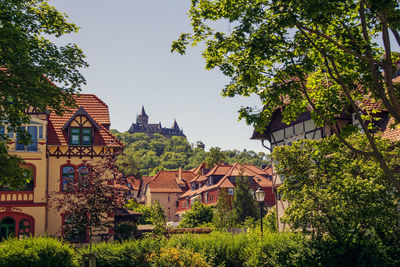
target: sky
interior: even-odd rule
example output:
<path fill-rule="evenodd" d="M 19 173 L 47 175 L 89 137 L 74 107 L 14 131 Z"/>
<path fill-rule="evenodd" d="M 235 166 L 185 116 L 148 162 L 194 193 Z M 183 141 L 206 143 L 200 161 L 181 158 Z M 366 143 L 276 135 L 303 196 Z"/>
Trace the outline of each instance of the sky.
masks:
<path fill-rule="evenodd" d="M 222 88 L 230 81 L 218 70 L 205 70 L 205 61 L 201 55 L 201 47 L 189 47 L 185 55 L 171 53 L 171 44 L 184 32 L 190 32 L 190 23 L 187 13 L 190 6 L 190 0 L 116 0 L 112 1 L 98 0 L 50 0 L 49 3 L 68 15 L 70 22 L 77 24 L 81 28 L 77 34 L 70 34 L 54 41 L 59 44 L 75 43 L 82 49 L 90 66 L 82 71 L 88 83 L 82 87 L 82 93 L 94 93 L 109 105 L 111 120 L 111 128 L 126 132 L 144 105 L 150 123 L 161 123 L 163 127 L 171 127 L 175 118 L 191 143 L 201 140 L 206 146 L 206 150 L 212 147 L 219 147 L 224 150 L 233 149 L 267 152 L 261 145 L 260 141 L 250 140 L 254 128 L 238 120 L 238 111 L 241 106 L 260 106 L 258 97 L 246 97 L 225 98 L 220 95 Z M 228 27 L 223 24 L 218 27 Z"/>

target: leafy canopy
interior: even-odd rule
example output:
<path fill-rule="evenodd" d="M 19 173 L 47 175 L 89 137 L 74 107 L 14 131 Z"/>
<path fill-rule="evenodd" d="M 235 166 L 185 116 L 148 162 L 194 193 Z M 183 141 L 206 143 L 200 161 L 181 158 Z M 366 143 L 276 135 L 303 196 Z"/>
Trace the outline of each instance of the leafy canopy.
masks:
<path fill-rule="evenodd" d="M 36 112 L 44 112 L 49 108 L 60 114 L 74 104 L 72 94 L 80 91 L 80 85 L 86 81 L 80 73 L 79 69 L 87 66 L 82 51 L 74 44 L 69 44 L 62 46 L 58 46 L 49 40 L 48 37 L 59 37 L 69 33 L 77 32 L 78 28 L 75 24 L 69 23 L 66 14 L 61 13 L 48 4 L 46 0 L 5 0 L 0 2 L 0 121 L 5 124 L 9 131 L 17 132 L 22 143 L 29 143 L 30 135 L 19 127 L 22 123 L 29 123 L 30 119 L 29 114 L 25 112 L 34 108 Z M 23 161 L 15 156 L 6 155 L 8 136 L 3 132 L 0 137 L 0 150 L 2 161 L 0 168 L 0 185 L 7 185 L 17 187 L 25 182 L 23 172 L 17 168 Z M 7 169 L 14 170 L 14 175 L 10 175 Z M 56 87 L 52 82 L 57 83 Z"/>
<path fill-rule="evenodd" d="M 116 130 L 112 130 L 113 134 L 118 138 L 122 140 L 126 146 L 124 154 L 119 157 L 117 161 L 118 165 L 123 172 L 128 175 L 156 175 L 160 170 L 171 169 L 177 169 L 182 166 L 185 170 L 197 167 L 204 162 L 211 167 L 220 162 L 234 163 L 236 162 L 250 164 L 257 166 L 267 165 L 269 163 L 267 155 L 261 152 L 230 150 L 223 151 L 219 148 L 212 148 L 207 152 L 200 148 L 195 147 L 182 137 L 173 137 L 169 139 L 159 134 L 155 134 L 151 140 L 145 133 L 128 134 L 128 132 L 120 133 Z"/>
<path fill-rule="evenodd" d="M 278 147 L 273 154 L 278 162 L 277 171 L 285 176 L 285 180 L 280 189 L 284 199 L 290 202 L 290 206 L 285 210 L 284 220 L 289 223 L 293 229 L 297 229 L 316 238 L 328 237 L 336 242 L 350 246 L 358 246 L 373 241 L 389 249 L 386 244 L 396 247 L 400 243 L 398 228 L 398 204 L 400 200 L 399 195 L 385 178 L 384 172 L 379 168 L 379 164 L 375 158 L 356 154 L 344 146 L 337 137 L 328 137 L 322 140 L 305 140 L 297 142 L 290 146 Z M 380 150 L 385 151 L 384 156 L 392 166 L 397 166 L 400 154 L 398 145 L 394 147 L 386 140 L 376 140 Z M 351 141 L 353 146 L 362 149 L 370 145 L 364 135 L 353 135 Z"/>
<path fill-rule="evenodd" d="M 204 41 L 205 47 L 203 52 L 207 69 L 219 68 L 231 80 L 222 91 L 222 95 L 230 97 L 237 95 L 247 96 L 253 94 L 257 95 L 262 102 L 263 108 L 245 107 L 241 109 L 239 117 L 254 125 L 258 131 L 262 132 L 277 107 L 285 106 L 283 113 L 283 121 L 288 123 L 296 119 L 299 114 L 309 109 L 317 125 L 326 125 L 349 147 L 359 154 L 374 156 L 378 161 L 388 180 L 400 191 L 400 181 L 383 157 L 374 139 L 372 115 L 378 112 L 377 108 L 367 109 L 360 104 L 366 99 L 370 102 L 379 102 L 389 113 L 393 117 L 396 124 L 400 123 L 400 83 L 396 83 L 392 80 L 399 71 L 395 63 L 400 57 L 393 48 L 400 46 L 400 3 L 396 0 L 323 0 L 319 1 L 307 0 L 286 0 L 282 1 L 260 0 L 238 1 L 212 0 L 193 0 L 189 12 L 192 28 L 192 33 L 183 33 L 172 45 L 172 50 L 184 54 L 188 45 L 196 45 Z M 370 144 L 367 150 L 356 150 L 345 138 L 350 131 L 339 132 L 337 120 L 344 110 L 354 112 Z M 225 31 L 213 29 L 217 25 L 220 29 L 221 24 L 227 27 Z"/>

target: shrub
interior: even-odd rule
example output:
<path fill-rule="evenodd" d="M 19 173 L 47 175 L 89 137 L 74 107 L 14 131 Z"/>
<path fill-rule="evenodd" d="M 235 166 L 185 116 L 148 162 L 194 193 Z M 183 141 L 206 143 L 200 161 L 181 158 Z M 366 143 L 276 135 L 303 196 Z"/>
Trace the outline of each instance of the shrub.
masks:
<path fill-rule="evenodd" d="M 249 253 L 250 257 L 247 261 L 247 265 L 252 266 L 310 266 L 310 259 L 312 252 L 309 248 L 307 239 L 305 239 L 302 235 L 295 233 L 266 233 L 260 243 L 252 247 L 252 253 Z"/>
<path fill-rule="evenodd" d="M 1 243 L 0 244 L 0 266 L 21 267 L 25 266 L 30 267 L 39 266 L 37 267 L 50 266 L 57 266 L 61 267 L 66 266 L 77 266 L 77 262 L 74 256 L 75 252 L 71 246 L 58 240 L 47 237 L 33 237 L 20 240 L 14 239 L 9 239 Z"/>
<path fill-rule="evenodd" d="M 177 266 L 184 267 L 188 266 L 193 267 L 205 267 L 209 266 L 199 253 L 195 253 L 190 250 L 184 249 L 169 248 L 165 249 L 161 249 L 160 253 L 153 253 L 148 260 L 156 266 L 161 267 L 173 267 Z"/>
<path fill-rule="evenodd" d="M 92 250 L 96 257 L 96 267 L 109 266 L 151 266 L 148 259 L 153 252 L 160 250 L 164 243 L 163 239 L 146 238 L 142 240 L 134 240 L 126 241 L 121 243 L 117 242 L 113 243 L 99 243 L 93 246 Z M 90 248 L 86 247 L 79 250 L 80 258 L 80 262 L 84 261 L 84 255 L 89 253 L 89 249 Z"/>
<path fill-rule="evenodd" d="M 205 224 L 210 223 L 212 222 L 213 218 L 213 211 L 212 207 L 211 207 L 199 202 L 195 202 L 189 211 L 188 211 L 183 215 L 183 219 L 180 223 L 179 227 L 188 228 L 198 227 Z"/>
<path fill-rule="evenodd" d="M 248 257 L 249 250 L 243 248 L 254 246 L 253 245 L 253 236 L 243 234 L 235 235 L 224 232 L 212 232 L 211 234 L 203 235 L 187 234 L 178 236 L 174 236 L 169 239 L 167 246 L 170 247 L 175 247 L 179 249 L 189 249 L 195 252 L 200 253 L 211 266 L 243 266 L 243 265 Z"/>

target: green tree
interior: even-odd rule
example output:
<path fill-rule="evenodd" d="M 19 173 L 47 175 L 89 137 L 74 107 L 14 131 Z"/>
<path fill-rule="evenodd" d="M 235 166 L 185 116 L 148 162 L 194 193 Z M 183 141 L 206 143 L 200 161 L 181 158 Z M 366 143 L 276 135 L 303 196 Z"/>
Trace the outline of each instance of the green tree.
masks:
<path fill-rule="evenodd" d="M 112 133 L 118 138 L 123 141 L 126 146 L 123 155 L 118 156 L 118 167 L 126 174 L 139 175 L 155 175 L 159 170 L 172 169 L 176 169 L 182 167 L 186 170 L 198 167 L 201 164 L 206 161 L 208 155 L 208 160 L 211 165 L 225 161 L 231 163 L 237 162 L 259 166 L 268 164 L 268 159 L 264 153 L 256 153 L 252 151 L 243 151 L 233 150 L 221 151 L 220 148 L 211 148 L 209 152 L 205 152 L 203 149 L 195 147 L 184 138 L 180 137 L 175 137 L 168 139 L 159 134 L 155 134 L 151 140 L 146 134 L 140 133 L 130 134 L 126 132 L 122 133 L 112 129 Z"/>
<path fill-rule="evenodd" d="M 392 50 L 395 42 L 400 46 L 400 1 L 394 0 L 360 1 L 356 0 L 318 1 L 306 0 L 266 1 L 252 0 L 248 1 L 201 0 L 192 2 L 189 12 L 193 33 L 184 33 L 172 45 L 172 50 L 184 54 L 188 44 L 195 45 L 205 41 L 204 55 L 207 69 L 219 68 L 231 81 L 222 91 L 222 95 L 230 97 L 237 95 L 247 96 L 254 94 L 259 97 L 263 107 L 245 107 L 240 110 L 239 118 L 244 118 L 248 124 L 254 124 L 256 129 L 262 132 L 276 108 L 284 106 L 283 113 L 283 122 L 289 123 L 296 119 L 300 113 L 310 110 L 313 118 L 319 126 L 325 125 L 330 128 L 347 147 L 357 153 L 366 156 L 373 156 L 379 163 L 379 168 L 384 171 L 386 179 L 400 192 L 400 181 L 398 172 L 389 168 L 389 164 L 382 155 L 383 151 L 379 150 L 373 134 L 374 122 L 372 118 L 379 110 L 362 104 L 366 100 L 379 103 L 391 116 L 396 124 L 400 124 L 400 83 L 394 83 L 392 79 L 398 70 L 395 65 L 400 56 Z M 366 151 L 357 149 L 346 139 L 351 127 L 341 132 L 337 124 L 338 118 L 347 107 L 349 112 L 354 112 L 370 145 Z M 213 29 L 216 21 L 229 23 L 229 31 L 223 32 Z"/>
<path fill-rule="evenodd" d="M 74 104 L 72 95 L 80 90 L 80 86 L 85 80 L 78 69 L 87 66 L 82 52 L 74 43 L 63 46 L 58 46 L 49 41 L 48 37 L 58 37 L 78 30 L 77 26 L 67 21 L 67 16 L 59 12 L 44 0 L 23 0 L 19 1 L 5 0 L 0 2 L 0 81 L 1 85 L 0 94 L 0 121 L 6 125 L 9 131 L 17 132 L 22 143 L 26 144 L 30 143 L 30 136 L 26 131 L 22 130 L 19 125 L 30 122 L 30 115 L 26 111 L 32 108 L 39 112 L 46 112 L 49 108 L 60 115 Z M 1 155 L 0 174 L 0 186 L 18 187 L 25 184 L 26 174 L 18 166 L 23 162 L 15 156 L 6 155 L 8 138 L 3 131 L 0 135 L 0 151 Z M 56 87 L 52 82 L 57 83 Z"/>
<path fill-rule="evenodd" d="M 329 137 L 319 141 L 311 140 L 305 140 L 295 143 L 291 146 L 279 147 L 274 152 L 274 158 L 278 160 L 277 171 L 285 176 L 285 180 L 280 190 L 284 199 L 290 202 L 290 206 L 285 210 L 284 220 L 290 224 L 293 229 L 299 229 L 306 234 L 310 234 L 316 239 L 327 237 L 349 249 L 364 245 L 373 244 L 385 253 L 395 255 L 399 253 L 398 248 L 400 243 L 398 223 L 399 215 L 398 204 L 400 200 L 399 195 L 387 180 L 376 159 L 371 156 L 367 157 L 356 154 L 342 144 L 337 137 Z M 388 140 L 375 140 L 380 149 L 384 152 L 385 159 L 393 166 L 398 166 L 400 147 L 393 147 Z M 370 145 L 363 135 L 353 135 L 349 142 L 358 149 L 364 149 Z"/>
<path fill-rule="evenodd" d="M 166 222 L 167 218 L 163 209 L 159 202 L 160 201 L 155 201 L 153 205 L 146 205 L 140 204 L 133 200 L 131 200 L 125 205 L 128 209 L 142 213 L 141 217 L 139 219 L 138 224 L 151 224 L 155 227 L 153 231 L 155 235 L 159 236 L 166 233 Z"/>
<path fill-rule="evenodd" d="M 195 202 L 191 208 L 190 210 L 185 213 L 184 213 L 182 221 L 181 221 L 179 226 L 185 228 L 192 228 L 196 227 L 212 222 L 213 218 L 213 211 L 212 207 L 211 207 L 199 202 Z"/>
<path fill-rule="evenodd" d="M 150 219 L 151 223 L 154 227 L 153 231 L 156 236 L 158 236 L 162 235 L 166 233 L 166 224 L 167 218 L 165 214 L 165 212 L 159 202 L 160 201 L 155 201 L 153 205 L 152 206 L 152 210 Z"/>
<path fill-rule="evenodd" d="M 256 201 L 251 193 L 252 191 L 250 187 L 250 182 L 248 178 L 241 175 L 236 177 L 236 185 L 233 199 L 232 204 L 236 219 L 237 223 L 241 223 L 245 221 L 247 217 L 258 218 L 259 216 L 257 205 Z"/>
<path fill-rule="evenodd" d="M 213 218 L 213 223 L 216 228 L 220 229 L 224 229 L 235 226 L 235 214 L 231 204 L 228 198 L 228 194 L 226 190 L 221 190 L 218 195 L 218 199 Z"/>
<path fill-rule="evenodd" d="M 151 224 L 151 219 L 153 207 L 150 205 L 145 205 L 137 203 L 135 200 L 129 200 L 127 204 L 124 206 L 128 209 L 139 212 L 142 214 L 139 218 L 138 223 L 140 225 Z"/>
<path fill-rule="evenodd" d="M 207 154 L 207 156 L 205 160 L 205 162 L 208 168 L 212 168 L 217 164 L 226 162 L 226 157 L 219 147 L 212 147 Z"/>

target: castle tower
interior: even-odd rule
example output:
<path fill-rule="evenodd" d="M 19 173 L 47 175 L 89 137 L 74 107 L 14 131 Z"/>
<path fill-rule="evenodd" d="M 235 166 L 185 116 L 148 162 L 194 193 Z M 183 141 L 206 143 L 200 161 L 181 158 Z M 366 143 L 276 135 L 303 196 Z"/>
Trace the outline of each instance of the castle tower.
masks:
<path fill-rule="evenodd" d="M 136 119 L 137 124 L 144 125 L 148 125 L 148 120 L 149 118 L 145 111 L 143 104 L 142 107 L 141 113 L 137 116 L 137 121 Z"/>
<path fill-rule="evenodd" d="M 171 128 L 179 131 L 180 129 L 175 119 L 174 120 L 173 124 Z"/>

